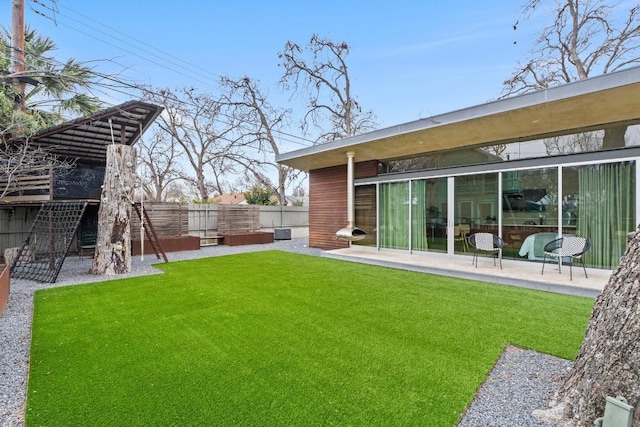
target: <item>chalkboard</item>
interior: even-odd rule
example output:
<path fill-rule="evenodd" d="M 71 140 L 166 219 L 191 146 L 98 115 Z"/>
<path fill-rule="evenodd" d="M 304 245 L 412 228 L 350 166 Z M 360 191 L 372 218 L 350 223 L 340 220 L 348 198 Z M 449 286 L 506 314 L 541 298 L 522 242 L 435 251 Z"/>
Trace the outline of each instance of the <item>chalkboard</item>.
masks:
<path fill-rule="evenodd" d="M 78 162 L 74 169 L 64 175 L 54 177 L 54 199 L 100 199 L 105 172 L 105 166 Z"/>

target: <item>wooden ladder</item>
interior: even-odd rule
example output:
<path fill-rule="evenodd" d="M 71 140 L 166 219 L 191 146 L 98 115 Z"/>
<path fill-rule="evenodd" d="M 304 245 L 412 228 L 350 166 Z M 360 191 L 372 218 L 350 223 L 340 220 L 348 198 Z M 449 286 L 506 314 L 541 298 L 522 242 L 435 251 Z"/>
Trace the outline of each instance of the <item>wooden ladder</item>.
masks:
<path fill-rule="evenodd" d="M 157 258 L 160 259 L 162 255 L 164 262 L 168 262 L 168 260 L 165 252 L 161 245 L 156 232 L 145 208 L 141 207 L 140 203 L 134 203 L 133 205 L 138 216 L 140 220 L 144 222 L 145 226 L 144 225 L 145 234 L 151 245 Z"/>

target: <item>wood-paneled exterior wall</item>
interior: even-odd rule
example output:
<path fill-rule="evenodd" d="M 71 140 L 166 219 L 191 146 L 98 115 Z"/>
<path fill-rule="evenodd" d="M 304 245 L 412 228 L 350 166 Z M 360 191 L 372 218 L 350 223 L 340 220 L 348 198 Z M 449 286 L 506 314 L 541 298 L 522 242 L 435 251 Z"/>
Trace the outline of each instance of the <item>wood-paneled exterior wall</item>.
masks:
<path fill-rule="evenodd" d="M 309 246 L 326 250 L 345 248 L 350 244 L 346 241 L 337 240 L 335 233 L 347 225 L 347 168 L 345 159 L 345 165 L 309 171 Z M 354 164 L 354 178 L 372 177 L 377 175 L 378 161 L 369 161 Z"/>

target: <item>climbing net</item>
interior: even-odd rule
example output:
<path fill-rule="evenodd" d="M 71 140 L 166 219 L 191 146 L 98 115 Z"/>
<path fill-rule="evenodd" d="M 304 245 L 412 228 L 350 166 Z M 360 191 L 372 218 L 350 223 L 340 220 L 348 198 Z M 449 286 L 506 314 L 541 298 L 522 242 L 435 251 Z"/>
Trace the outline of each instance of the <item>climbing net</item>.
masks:
<path fill-rule="evenodd" d="M 77 230 L 87 204 L 85 201 L 65 201 L 63 202 L 46 202 L 41 208 L 23 244 L 19 249 L 13 261 L 11 269 L 11 277 L 51 283 L 55 282 Z"/>

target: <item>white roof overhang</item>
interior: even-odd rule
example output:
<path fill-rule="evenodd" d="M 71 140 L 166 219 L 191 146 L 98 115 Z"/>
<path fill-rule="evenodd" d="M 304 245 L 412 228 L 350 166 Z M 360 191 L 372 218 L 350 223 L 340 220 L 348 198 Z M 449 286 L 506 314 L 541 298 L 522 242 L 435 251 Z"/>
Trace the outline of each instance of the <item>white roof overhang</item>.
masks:
<path fill-rule="evenodd" d="M 336 141 L 286 153 L 276 156 L 276 162 L 304 171 L 347 164 L 346 152 L 355 152 L 355 161 L 382 160 L 408 157 L 438 151 L 499 144 L 540 138 L 599 128 L 612 123 L 628 123 L 640 120 L 640 68 L 637 67 L 531 93 L 488 103 L 403 124 Z"/>

